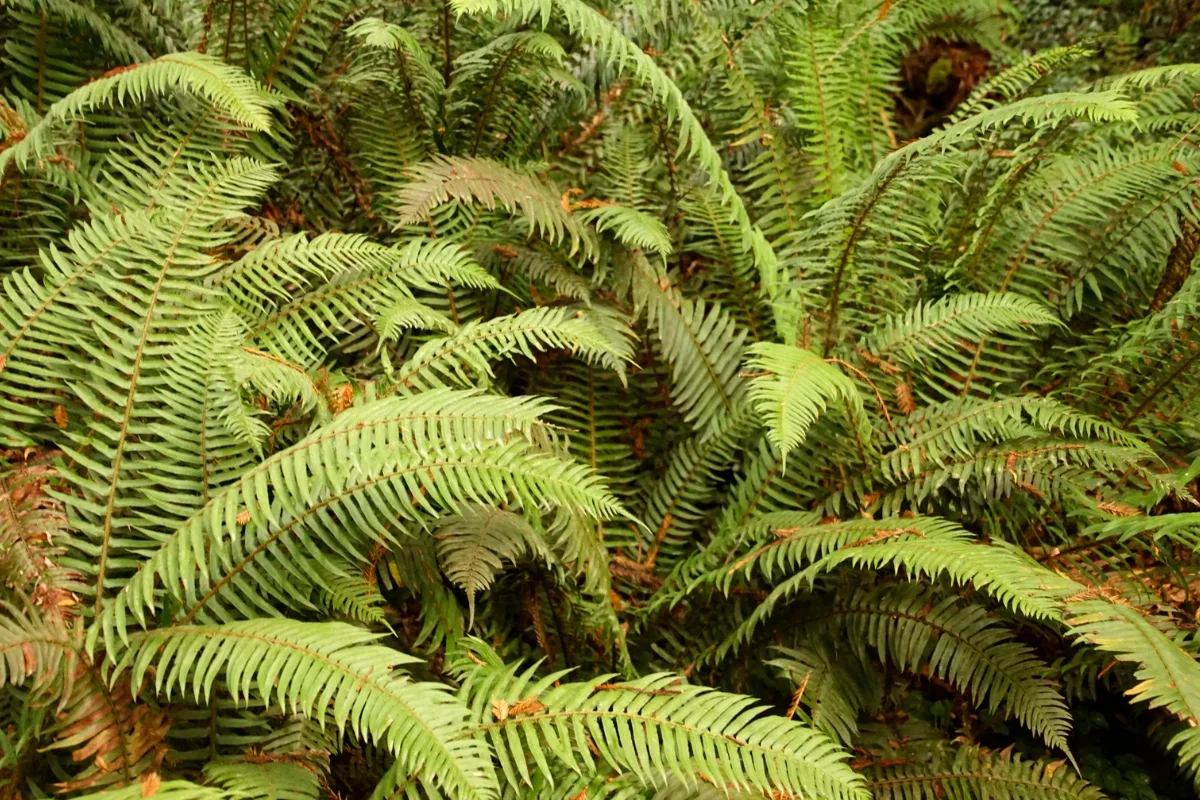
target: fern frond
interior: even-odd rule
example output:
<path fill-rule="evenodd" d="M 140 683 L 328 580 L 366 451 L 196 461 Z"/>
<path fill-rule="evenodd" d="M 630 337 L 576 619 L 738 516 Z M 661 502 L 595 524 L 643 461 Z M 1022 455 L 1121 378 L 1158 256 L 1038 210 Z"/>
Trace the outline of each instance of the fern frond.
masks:
<path fill-rule="evenodd" d="M 278 103 L 241 71 L 202 53 L 187 52 L 166 55 L 154 60 L 122 69 L 83 86 L 52 105 L 41 120 L 15 145 L 0 152 L 0 175 L 12 165 L 23 171 L 28 169 L 31 158 L 40 161 L 48 156 L 54 128 L 71 121 L 91 110 L 110 103 L 142 102 L 149 96 L 166 94 L 174 90 L 184 90 L 198 95 L 239 123 L 254 130 L 265 131 L 270 127 L 271 109 Z"/>
<path fill-rule="evenodd" d="M 455 701 L 442 684 L 413 683 L 391 672 L 396 667 L 419 662 L 390 648 L 371 643 L 380 637 L 350 625 L 262 619 L 211 626 L 181 625 L 133 635 L 115 669 L 129 670 L 133 683 L 139 684 L 152 666 L 154 691 L 169 697 L 175 692 L 198 699 L 208 696 L 218 673 L 235 698 L 259 697 L 305 715 L 322 714 L 328 704 L 339 730 L 349 725 L 360 737 L 384 746 L 413 772 L 419 771 L 432 782 L 463 798 L 494 797 L 494 779 L 481 742 L 462 735 L 467 719 L 466 709 Z"/>
<path fill-rule="evenodd" d="M 400 226 L 423 222 L 436 207 L 451 201 L 476 202 L 491 211 L 499 204 L 512 213 L 519 213 L 526 221 L 532 233 L 537 233 L 555 244 L 569 238 L 572 255 L 581 245 L 587 255 L 592 252 L 591 240 L 583 223 L 567 211 L 561 198 L 544 182 L 534 177 L 513 171 L 496 162 L 481 158 L 447 157 L 439 156 L 413 168 L 399 198 Z"/>
<path fill-rule="evenodd" d="M 927 525 L 919 523 L 920 518 L 901 518 L 875 523 L 880 527 L 876 537 L 842 546 L 803 570 L 776 584 L 770 593 L 722 644 L 718 655 L 737 650 L 743 642 L 748 642 L 760 624 L 773 613 L 778 604 L 797 593 L 811 588 L 817 576 L 839 565 L 848 563 L 860 568 L 876 569 L 887 566 L 902 569 L 913 575 L 945 576 L 957 584 L 970 584 L 981 591 L 989 593 L 1013 611 L 1035 619 L 1060 620 L 1062 602 L 1080 589 L 1080 585 L 1047 569 L 1013 546 L 1002 542 L 984 544 L 973 541 L 969 534 L 952 524 Z"/>
<path fill-rule="evenodd" d="M 590 311 L 583 309 L 540 307 L 509 316 L 469 323 L 450 336 L 432 340 L 423 345 L 408 360 L 393 371 L 390 378 L 392 388 L 410 390 L 443 386 L 486 384 L 493 375 L 490 363 L 502 357 L 514 358 L 517 354 L 533 360 L 535 349 L 568 349 L 590 363 L 602 365 L 621 375 L 632 358 L 632 348 L 627 340 L 615 340 L 591 320 Z"/>
<path fill-rule="evenodd" d="M 418 239 L 398 247 L 388 247 L 354 234 L 324 234 L 311 239 L 301 234 L 265 243 L 215 275 L 210 283 L 246 313 L 254 337 L 266 348 L 306 365 L 317 365 L 337 333 L 359 323 L 357 312 L 362 307 L 384 315 L 389 306 L 413 299 L 413 291 L 444 290 L 448 282 L 476 289 L 497 288 L 498 283 L 455 244 Z M 436 314 L 431 310 L 426 319 L 434 322 Z"/>
<path fill-rule="evenodd" d="M 882 360 L 897 359 L 907 363 L 917 362 L 920 358 L 958 347 L 960 340 L 974 342 L 995 333 L 1014 333 L 1036 325 L 1060 325 L 1058 318 L 1038 302 L 1013 293 L 977 293 L 954 295 L 929 303 L 920 304 L 903 314 L 888 318 L 869 335 L 866 347 L 874 357 Z"/>
<path fill-rule="evenodd" d="M 307 587 L 321 581 L 309 560 L 292 558 L 293 547 L 303 547 L 317 563 L 330 552 L 360 563 L 369 543 L 395 541 L 392 526 L 397 517 L 422 525 L 469 502 L 516 502 L 527 509 L 543 508 L 548 501 L 571 506 L 592 517 L 621 514 L 619 505 L 586 468 L 537 451 L 527 438 L 546 431 L 537 418 L 546 408 L 538 399 L 511 399 L 481 396 L 469 392 L 431 391 L 413 397 L 383 399 L 343 413 L 304 439 L 245 472 L 178 527 L 139 568 L 90 632 L 93 644 L 102 633 L 108 650 L 117 649 L 116 635 L 125 636 L 129 614 L 141 625 L 164 601 L 190 618 L 235 619 L 276 602 L 291 607 L 308 608 Z M 165 598 L 156 586 L 160 577 L 168 589 Z"/>
<path fill-rule="evenodd" d="M 746 387 L 738 374 L 746 332 L 739 329 L 719 305 L 706 306 L 702 300 L 685 298 L 664 274 L 652 267 L 640 253 L 634 253 L 634 305 L 646 308 L 649 327 L 654 331 L 666 359 L 672 363 L 673 401 L 688 422 L 705 435 L 712 432 L 725 416 L 734 411 Z"/>
<path fill-rule="evenodd" d="M 182 780 L 168 780 L 154 784 L 154 796 L 166 800 L 230 800 L 237 795 L 213 786 L 202 785 Z M 76 796 L 90 800 L 145 800 L 146 789 L 141 783 L 121 788 L 99 792 L 95 792 Z"/>
<path fill-rule="evenodd" d="M 92 35 L 108 55 L 122 63 L 139 62 L 148 59 L 148 53 L 142 44 L 121 27 L 113 23 L 104 13 L 70 0 L 16 0 L 12 6 L 29 10 L 69 24 Z"/>
<path fill-rule="evenodd" d="M 1104 800 L 1105 796 L 1098 788 L 1078 778 L 1073 770 L 1060 762 L 1024 761 L 1018 756 L 1003 753 L 992 754 L 970 746 L 962 746 L 952 759 L 915 758 L 916 763 L 889 765 L 886 755 L 864 769 L 867 785 L 879 800 L 937 800 L 945 796 L 971 797 L 984 796 L 998 800 Z"/>
<path fill-rule="evenodd" d="M 1016 718 L 1052 747 L 1068 753 L 1066 737 L 1070 730 L 1070 715 L 1060 692 L 1047 678 L 1048 669 L 1027 646 L 1012 640 L 1012 633 L 989 616 L 983 606 L 959 603 L 956 597 L 938 597 L 923 586 L 913 584 L 858 592 L 834 605 L 831 616 L 846 625 L 838 632 L 862 653 L 866 644 L 876 649 L 885 665 L 891 663 L 898 669 L 915 672 L 926 665 L 931 673 L 972 695 L 978 706 Z"/>
<path fill-rule="evenodd" d="M 235 796 L 273 800 L 318 800 L 320 788 L 317 773 L 303 765 L 296 763 L 264 761 L 247 761 L 215 761 L 205 765 L 204 774 L 207 784 L 221 789 Z"/>
<path fill-rule="evenodd" d="M 877 707 L 882 695 L 882 684 L 869 667 L 846 648 L 834 648 L 828 641 L 812 640 L 796 646 L 775 648 L 780 656 L 765 663 L 778 671 L 794 690 L 793 700 L 799 713 L 802 704 L 812 725 L 845 743 L 852 742 L 858 732 L 857 719 L 863 711 Z"/>
<path fill-rule="evenodd" d="M 975 87 L 970 97 L 955 110 L 948 122 L 954 124 L 986 109 L 1004 102 L 1010 102 L 1028 91 L 1051 72 L 1094 54 L 1087 46 L 1074 45 L 1052 48 L 1034 53 L 1018 63 L 1008 67 Z"/>
<path fill-rule="evenodd" d="M 614 204 L 606 204 L 581 213 L 580 217 L 601 232 L 611 231 L 618 240 L 632 248 L 639 248 L 666 256 L 672 251 L 672 244 L 666 226 L 656 218 L 635 208 Z"/>
<path fill-rule="evenodd" d="M 476 594 L 489 588 L 506 562 L 513 563 L 527 553 L 546 559 L 550 556 L 547 544 L 526 520 L 514 512 L 483 506 L 465 506 L 458 514 L 438 521 L 436 532 L 438 557 L 448 578 L 467 593 L 469 611 L 468 628 L 473 624 Z"/>
<path fill-rule="evenodd" d="M 810 351 L 793 346 L 770 343 L 757 343 L 748 348 L 752 356 L 748 363 L 750 371 L 765 374 L 750 381 L 750 396 L 756 410 L 763 420 L 769 440 L 778 448 L 785 463 L 787 455 L 804 440 L 809 428 L 830 403 L 837 402 L 845 404 L 852 425 L 857 425 L 865 413 L 856 387 L 838 368 Z"/>
<path fill-rule="evenodd" d="M 591 745 L 597 749 L 599 758 L 621 771 L 629 771 L 651 786 L 664 771 L 693 786 L 698 775 L 716 786 L 736 789 L 772 790 L 835 798 L 865 798 L 857 778 L 845 764 L 837 747 L 825 736 L 788 719 L 766 716 L 752 699 L 687 685 L 670 675 L 655 675 L 615 685 L 603 677 L 584 682 L 552 684 L 559 674 L 538 679 L 530 669 L 519 673 L 519 664 L 505 669 L 480 641 L 468 644 L 481 665 L 463 664 L 457 669 L 463 682 L 462 695 L 472 707 L 473 734 L 492 743 L 506 779 L 514 787 L 531 782 L 525 749 L 542 775 L 552 774 L 547 755 L 576 771 L 595 770 Z"/>
<path fill-rule="evenodd" d="M 1183 723 L 1170 739 L 1169 746 L 1176 751 L 1180 763 L 1193 773 L 1200 758 L 1200 730 L 1197 726 L 1200 712 L 1200 667 L 1194 657 L 1156 625 L 1156 620 L 1127 605 L 1089 598 L 1089 592 L 1080 592 L 1077 598 L 1067 598 L 1068 622 L 1072 636 L 1113 655 L 1118 661 L 1137 663 L 1135 676 L 1139 682 L 1126 692 L 1133 702 L 1146 702 L 1152 708 L 1164 708 Z"/>

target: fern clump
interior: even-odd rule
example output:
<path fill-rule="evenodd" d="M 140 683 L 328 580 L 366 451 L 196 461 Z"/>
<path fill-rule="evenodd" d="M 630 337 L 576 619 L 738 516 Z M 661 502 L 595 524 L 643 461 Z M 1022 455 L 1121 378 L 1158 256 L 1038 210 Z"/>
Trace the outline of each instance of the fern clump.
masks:
<path fill-rule="evenodd" d="M 142 3 L 14 0 L 0 7 L 0 786 L 2 798 L 699 798 L 1099 798 L 1121 796 L 1097 764 L 1134 745 L 1154 797 L 1189 797 L 1200 784 L 1200 669 L 1195 624 L 1200 287 L 1191 271 L 1200 245 L 1199 65 L 1164 63 L 1079 79 L 1090 44 L 1019 55 L 1008 44 L 1015 20 L 983 0 L 640 4 L 513 0 Z M 912 51 L 950 42 L 990 52 L 997 66 L 974 91 L 934 119 L 908 120 L 900 87 Z M 1102 724 L 1122 731 L 1120 742 L 1088 733 Z"/>

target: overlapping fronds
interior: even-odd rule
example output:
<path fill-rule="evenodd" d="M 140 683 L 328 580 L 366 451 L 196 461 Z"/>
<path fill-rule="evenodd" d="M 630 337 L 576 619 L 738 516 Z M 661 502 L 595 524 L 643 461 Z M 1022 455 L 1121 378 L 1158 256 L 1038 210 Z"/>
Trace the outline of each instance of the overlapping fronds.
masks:
<path fill-rule="evenodd" d="M 251 468 L 180 525 L 139 568 L 107 610 L 93 637 L 103 632 L 108 650 L 118 649 L 113 635 L 125 636 L 128 614 L 143 625 L 164 600 L 155 586 L 160 578 L 166 580 L 171 605 L 186 619 L 249 617 L 277 603 L 302 609 L 310 605 L 303 588 L 321 581 L 310 560 L 291 556 L 299 545 L 313 558 L 330 551 L 360 564 L 370 543 L 394 541 L 399 534 L 391 527 L 398 516 L 420 526 L 469 502 L 517 502 L 531 510 L 558 503 L 601 518 L 620 513 L 620 506 L 587 468 L 539 451 L 528 437 L 546 434 L 538 418 L 546 406 L 537 400 L 506 399 L 444 389 L 377 401 L 344 413 L 296 444 Z"/>
<path fill-rule="evenodd" d="M 13 146 L 0 151 L 0 175 L 13 165 L 22 170 L 29 169 L 31 159 L 39 161 L 50 156 L 55 128 L 99 106 L 111 103 L 142 103 L 150 96 L 167 94 L 179 90 L 192 92 L 230 116 L 236 122 L 255 130 L 266 131 L 271 121 L 271 107 L 276 104 L 264 90 L 243 72 L 201 53 L 174 53 L 124 69 L 118 69 L 111 75 L 86 84 L 49 107 L 43 117 Z"/>
<path fill-rule="evenodd" d="M 527 553 L 545 558 L 549 555 L 547 544 L 523 517 L 510 511 L 480 506 L 466 506 L 458 514 L 439 520 L 435 535 L 438 542 L 438 556 L 447 577 L 466 592 L 470 614 L 468 625 L 474 616 L 476 595 L 489 587 L 506 562 L 510 564 Z"/>
<path fill-rule="evenodd" d="M 865 797 L 858 778 L 844 763 L 835 745 L 823 735 L 785 718 L 766 716 L 753 699 L 690 686 L 671 675 L 655 675 L 624 683 L 612 683 L 605 677 L 579 683 L 565 682 L 553 685 L 556 675 L 538 679 L 534 671 L 505 666 L 480 643 L 473 646 L 477 667 L 468 661 L 459 666 L 464 697 L 471 706 L 475 735 L 492 743 L 506 780 L 514 787 L 531 781 L 526 749 L 543 775 L 551 774 L 549 756 L 575 771 L 594 770 L 593 754 L 617 770 L 631 772 L 647 785 L 655 784 L 663 773 L 671 773 L 689 786 L 699 778 L 720 787 L 783 791 L 836 798 Z"/>
<path fill-rule="evenodd" d="M 684 298 L 667 276 L 651 266 L 641 254 L 634 254 L 634 299 L 637 306 L 644 307 L 649 326 L 654 332 L 664 357 L 672 364 L 672 401 L 691 424 L 706 435 L 726 416 L 734 411 L 747 386 L 738 371 L 742 361 L 743 343 L 746 335 L 718 305 L 707 305 L 702 300 Z"/>
<path fill-rule="evenodd" d="M 1012 632 L 989 617 L 986 607 L 961 603 L 954 597 L 941 597 L 915 584 L 870 591 L 860 591 L 834 604 L 829 618 L 843 626 L 838 633 L 862 653 L 864 646 L 875 648 L 884 664 L 915 672 L 926 666 L 929 672 L 970 694 L 979 707 L 1017 718 L 1057 750 L 1066 751 L 1070 720 L 1061 692 L 1045 678 L 1050 668 L 1038 659 L 1031 648 L 1012 640 Z"/>
<path fill-rule="evenodd" d="M 1133 702 L 1146 702 L 1152 707 L 1164 707 L 1182 723 L 1171 737 L 1169 746 L 1176 750 L 1179 761 L 1193 773 L 1200 754 L 1200 735 L 1194 722 L 1200 709 L 1200 668 L 1193 655 L 1184 650 L 1155 624 L 1155 620 L 1126 605 L 1090 598 L 1086 592 L 1081 592 L 1077 599 L 1073 598 L 1068 607 L 1071 615 L 1068 619 L 1071 635 L 1113 655 L 1118 660 L 1137 664 L 1135 676 L 1139 682 L 1127 692 Z"/>
<path fill-rule="evenodd" d="M 423 345 L 404 363 L 396 367 L 389 376 L 393 387 L 408 391 L 443 386 L 486 384 L 492 375 L 491 362 L 507 357 L 523 356 L 533 360 L 535 349 L 567 349 L 587 362 L 597 364 L 622 374 L 632 355 L 630 344 L 626 338 L 614 339 L 601 325 L 594 324 L 591 310 L 541 307 L 518 314 L 465 325 L 449 336 L 432 340 Z"/>
<path fill-rule="evenodd" d="M 586 252 L 591 250 L 589 235 L 582 222 L 570 214 L 560 196 L 544 182 L 533 176 L 516 172 L 496 162 L 479 158 L 456 158 L 438 157 L 413 168 L 399 198 L 399 224 L 406 225 L 422 222 L 439 206 L 450 201 L 476 202 L 490 211 L 500 205 L 512 213 L 519 214 L 527 222 L 531 234 L 536 233 L 556 243 L 568 239 L 572 253 L 582 246 Z"/>
<path fill-rule="evenodd" d="M 156 692 L 199 698 L 207 695 L 218 673 L 234 697 L 259 695 L 269 704 L 273 699 L 292 711 L 308 715 L 323 713 L 327 704 L 339 729 L 348 725 L 365 739 L 383 745 L 413 772 L 420 771 L 428 780 L 461 797 L 493 797 L 491 769 L 480 741 L 459 735 L 466 729 L 467 714 L 442 684 L 412 682 L 391 673 L 393 667 L 417 662 L 393 649 L 370 643 L 378 637 L 348 624 L 262 620 L 211 626 L 179 625 L 134 636 L 116 669 L 129 669 L 134 683 L 140 683 L 148 668 L 154 666 L 153 683 Z"/>
<path fill-rule="evenodd" d="M 1200 775 L 1196 600 L 1200 319 L 1197 66 L 1169 64 L 1186 46 L 1131 52 L 1132 28 L 1101 43 L 1018 55 L 1025 43 L 993 0 L 810 0 L 806 3 L 587 3 L 580 0 L 461 0 L 363 4 L 354 0 L 12 0 L 0 8 L 0 796 L 192 797 L 706 800 L 730 798 L 1099 798 L 1114 756 L 1162 800 L 1187 792 L 1166 762 Z M 1164 13 L 1147 7 L 1137 36 Z"/>
<path fill-rule="evenodd" d="M 864 770 L 867 783 L 875 797 L 885 800 L 935 800 L 942 797 L 958 797 L 1029 798 L 1033 800 L 1066 800 L 1073 797 L 1082 800 L 1102 800 L 1105 796 L 1098 788 L 1080 779 L 1072 769 L 1061 761 L 1024 761 L 1018 756 L 1005 753 L 989 753 L 970 747 L 962 747 L 952 755 L 943 756 L 936 761 L 916 764 L 901 758 L 902 764 L 895 764 L 884 754 Z"/>

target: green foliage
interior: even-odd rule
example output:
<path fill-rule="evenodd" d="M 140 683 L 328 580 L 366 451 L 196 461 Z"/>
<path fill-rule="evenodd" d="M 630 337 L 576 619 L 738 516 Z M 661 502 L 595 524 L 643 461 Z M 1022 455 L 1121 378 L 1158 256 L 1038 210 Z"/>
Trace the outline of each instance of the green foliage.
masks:
<path fill-rule="evenodd" d="M 1008 12 L 985 0 L 644 3 L 568 0 L 452 0 L 448 2 L 15 0 L 0 7 L 0 798 L 327 798 L 1023 798 L 1182 797 L 1200 783 L 1200 638 L 1195 637 L 1200 322 L 1197 65 L 1121 61 L 1110 40 L 1017 54 Z M 997 66 L 935 118 L 907 121 L 912 66 L 923 52 L 982 53 Z M 1099 51 L 1110 74 L 1082 80 Z M 1117 776 L 1096 764 L 1119 748 Z"/>

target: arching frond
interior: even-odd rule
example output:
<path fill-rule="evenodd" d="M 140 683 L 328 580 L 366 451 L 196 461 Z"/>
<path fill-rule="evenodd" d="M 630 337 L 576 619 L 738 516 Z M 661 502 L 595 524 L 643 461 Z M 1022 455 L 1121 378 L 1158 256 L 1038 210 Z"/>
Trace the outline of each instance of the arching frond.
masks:
<path fill-rule="evenodd" d="M 631 772 L 650 785 L 664 772 L 670 773 L 691 786 L 700 775 L 705 782 L 736 789 L 776 790 L 837 798 L 866 797 L 857 778 L 842 761 L 836 747 L 824 735 L 784 718 L 765 716 L 752 699 L 690 686 L 669 675 L 657 675 L 615 685 L 604 678 L 552 686 L 558 674 L 539 679 L 529 670 L 520 673 L 517 666 L 505 668 L 479 643 L 472 648 L 480 665 L 474 668 L 467 663 L 459 667 L 465 700 L 471 705 L 475 735 L 492 743 L 507 781 L 515 787 L 530 781 L 530 766 L 518 747 L 523 741 L 543 775 L 551 773 L 548 756 L 576 771 L 593 769 L 592 745 L 601 759 L 619 770 Z M 694 723 L 706 719 L 703 731 Z"/>
<path fill-rule="evenodd" d="M 414 771 L 461 797 L 494 797 L 492 770 L 480 741 L 460 735 L 466 728 L 466 709 L 457 703 L 442 684 L 411 682 L 392 673 L 392 668 L 419 661 L 395 650 L 371 643 L 377 636 L 350 625 L 335 623 L 305 623 L 286 620 L 256 620 L 248 622 L 209 626 L 181 625 L 134 635 L 117 668 L 130 670 L 133 683 L 139 684 L 149 667 L 154 666 L 153 683 L 156 691 L 168 696 L 176 692 L 198 698 L 207 695 L 218 672 L 235 698 L 259 694 L 268 704 L 274 699 L 287 708 L 309 716 L 331 704 L 332 716 L 340 729 L 348 725 L 366 740 L 381 744 Z"/>
<path fill-rule="evenodd" d="M 459 514 L 439 520 L 435 535 L 438 542 L 438 557 L 448 578 L 467 593 L 470 616 L 468 622 L 469 628 L 474 617 L 476 595 L 489 587 L 506 562 L 512 563 L 527 553 L 544 558 L 549 556 L 548 545 L 524 518 L 510 511 L 482 506 L 463 507 Z"/>
<path fill-rule="evenodd" d="M 810 351 L 795 347 L 770 343 L 757 343 L 749 348 L 752 355 L 747 367 L 753 372 L 762 374 L 750 381 L 750 396 L 755 409 L 763 420 L 767 435 L 780 452 L 785 464 L 787 454 L 803 441 L 808 430 L 829 403 L 844 404 L 851 425 L 859 425 L 864 416 L 862 401 L 854 384 L 836 367 Z"/>
<path fill-rule="evenodd" d="M 270 109 L 277 103 L 251 79 L 239 70 L 201 53 L 174 53 L 137 65 L 117 70 L 111 75 L 86 84 L 52 105 L 41 120 L 15 145 L 0 151 L 0 175 L 12 164 L 22 170 L 28 169 L 31 159 L 40 160 L 48 156 L 55 128 L 96 107 L 114 102 L 143 101 L 149 96 L 163 94 L 179 88 L 195 93 L 239 123 L 255 130 L 266 131 L 270 124 Z"/>
<path fill-rule="evenodd" d="M 591 250 L 590 240 L 583 223 L 567 211 L 562 200 L 547 184 L 535 177 L 515 172 L 495 162 L 479 158 L 454 158 L 438 157 L 413 168 L 409 181 L 401 191 L 399 210 L 401 226 L 422 222 L 437 207 L 450 201 L 476 202 L 490 211 L 499 204 L 512 213 L 521 215 L 528 225 L 531 233 L 537 233 L 556 243 L 568 238 L 572 253 L 582 245 L 585 253 Z"/>

